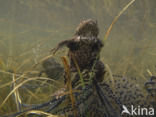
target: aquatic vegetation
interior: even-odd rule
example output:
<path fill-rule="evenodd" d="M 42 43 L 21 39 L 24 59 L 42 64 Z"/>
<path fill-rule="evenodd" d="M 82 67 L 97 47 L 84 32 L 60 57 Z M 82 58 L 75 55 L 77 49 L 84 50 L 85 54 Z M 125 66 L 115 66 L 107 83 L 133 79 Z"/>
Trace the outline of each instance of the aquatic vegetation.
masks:
<path fill-rule="evenodd" d="M 0 11 L 0 67 L 0 105 L 2 103 L 10 92 L 11 86 L 13 83 L 12 78 L 14 78 L 15 84 L 12 94 L 16 94 L 15 98 L 19 100 L 17 95 L 20 94 L 22 102 L 28 104 L 40 104 L 51 99 L 50 95 L 57 89 L 63 86 L 63 81 L 59 78 L 59 83 L 52 80 L 48 82 L 51 79 L 34 78 L 40 71 L 40 62 L 45 56 L 49 55 L 49 50 L 59 41 L 69 38 L 73 32 L 74 26 L 84 18 L 93 18 L 98 20 L 101 32 L 100 37 L 103 38 L 104 33 L 113 20 L 116 15 L 127 2 L 122 0 L 84 0 L 78 1 L 74 0 L 66 1 L 52 1 L 48 0 L 42 1 L 35 1 L 16 0 L 13 2 L 5 2 L 5 4 L 1 4 Z M 113 75 L 114 84 L 112 88 L 112 83 L 110 83 L 110 89 L 118 89 L 122 86 L 124 87 L 120 90 L 114 90 L 118 96 L 124 91 L 122 89 L 131 87 L 132 84 L 140 87 L 139 92 L 143 92 L 143 96 L 139 95 L 142 99 L 147 94 L 148 94 L 144 88 L 144 82 L 154 82 L 149 81 L 149 77 L 146 73 L 146 69 L 150 69 L 152 73 L 155 73 L 155 69 L 153 65 L 155 62 L 155 42 L 155 32 L 156 28 L 155 23 L 155 14 L 153 13 L 155 10 L 155 0 L 148 1 L 138 1 L 133 5 L 123 14 L 121 16 L 115 26 L 110 33 L 109 39 L 107 41 L 101 55 L 102 61 L 108 64 L 112 74 L 120 74 L 123 76 L 119 78 Z M 0 116 L 10 113 L 17 112 L 19 107 L 16 110 L 17 102 L 15 103 L 14 97 L 9 97 L 0 110 Z M 62 50 L 55 56 L 56 60 L 60 62 L 60 56 L 65 55 L 66 50 Z M 44 116 L 51 116 L 47 113 L 36 111 L 31 112 L 32 113 L 46 114 Z M 109 77 L 104 81 L 109 83 Z M 124 82 L 125 84 L 128 82 L 130 83 L 125 87 Z M 106 93 L 108 88 L 104 88 Z M 91 94 L 89 90 L 87 96 Z M 44 78 L 47 75 L 42 74 Z M 33 67 L 38 64 L 37 68 Z M 70 92 L 66 93 L 70 95 Z M 126 93 L 131 94 L 125 91 Z"/>

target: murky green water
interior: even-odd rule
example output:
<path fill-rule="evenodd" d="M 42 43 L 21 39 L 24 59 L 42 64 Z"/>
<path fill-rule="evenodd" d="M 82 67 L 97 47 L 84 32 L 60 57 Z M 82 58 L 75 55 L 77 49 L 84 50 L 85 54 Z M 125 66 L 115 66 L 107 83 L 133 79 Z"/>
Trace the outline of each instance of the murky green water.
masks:
<path fill-rule="evenodd" d="M 121 0 L 0 0 L 0 69 L 6 71 L 14 69 L 17 73 L 22 73 L 30 69 L 32 65 L 40 61 L 41 59 L 50 54 L 50 49 L 52 49 L 59 41 L 70 38 L 74 35 L 75 29 L 81 20 L 89 18 L 97 19 L 99 25 L 100 31 L 100 38 L 103 39 L 106 31 L 112 22 L 114 18 L 129 1 Z M 156 0 L 136 0 L 133 5 L 130 6 L 121 16 L 114 26 L 109 36 L 101 53 L 101 58 L 103 62 L 109 65 L 111 69 L 114 74 L 120 74 L 125 75 L 129 77 L 133 76 L 138 78 L 136 83 L 142 85 L 143 82 L 147 80 L 149 75 L 147 72 L 148 69 L 154 76 L 156 73 L 156 58 L 156 13 Z M 11 80 L 10 76 L 6 77 L 1 72 L 0 82 L 12 81 Z M 5 95 L 0 95 L 0 103 L 5 98 L 8 93 L 7 91 Z M 59 61 L 60 61 L 59 57 L 66 54 L 63 52 L 56 55 Z M 11 109 L 7 111 L 12 111 Z"/>

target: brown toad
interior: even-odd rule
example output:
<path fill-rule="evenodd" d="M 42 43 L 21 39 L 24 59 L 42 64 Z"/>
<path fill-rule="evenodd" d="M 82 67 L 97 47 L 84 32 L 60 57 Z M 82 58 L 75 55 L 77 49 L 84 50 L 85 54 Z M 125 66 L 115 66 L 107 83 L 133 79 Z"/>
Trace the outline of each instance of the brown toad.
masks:
<path fill-rule="evenodd" d="M 91 71 L 92 68 L 94 63 L 96 62 L 94 69 L 97 77 L 98 81 L 101 81 L 105 72 L 104 64 L 100 61 L 100 52 L 103 45 L 102 41 L 98 38 L 99 30 L 98 26 L 97 21 L 91 20 L 93 19 L 89 19 L 81 22 L 76 29 L 76 32 L 73 38 L 68 40 L 65 40 L 61 42 L 57 45 L 57 47 L 52 50 L 54 54 L 59 48 L 65 46 L 69 48 L 68 54 L 70 61 L 70 67 L 72 72 L 76 72 L 77 70 L 76 63 L 81 71 L 88 69 L 87 70 Z"/>

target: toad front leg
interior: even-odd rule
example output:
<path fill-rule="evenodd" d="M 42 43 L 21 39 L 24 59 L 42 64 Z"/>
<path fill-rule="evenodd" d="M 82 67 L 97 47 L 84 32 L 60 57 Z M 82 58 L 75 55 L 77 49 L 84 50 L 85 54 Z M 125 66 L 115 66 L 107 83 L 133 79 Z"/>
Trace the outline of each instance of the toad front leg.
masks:
<path fill-rule="evenodd" d="M 59 43 L 58 44 L 56 47 L 51 50 L 52 54 L 54 54 L 60 49 L 65 46 L 69 48 L 70 49 L 72 49 L 78 42 L 79 41 L 75 38 L 73 38 L 71 39 L 62 41 Z"/>

